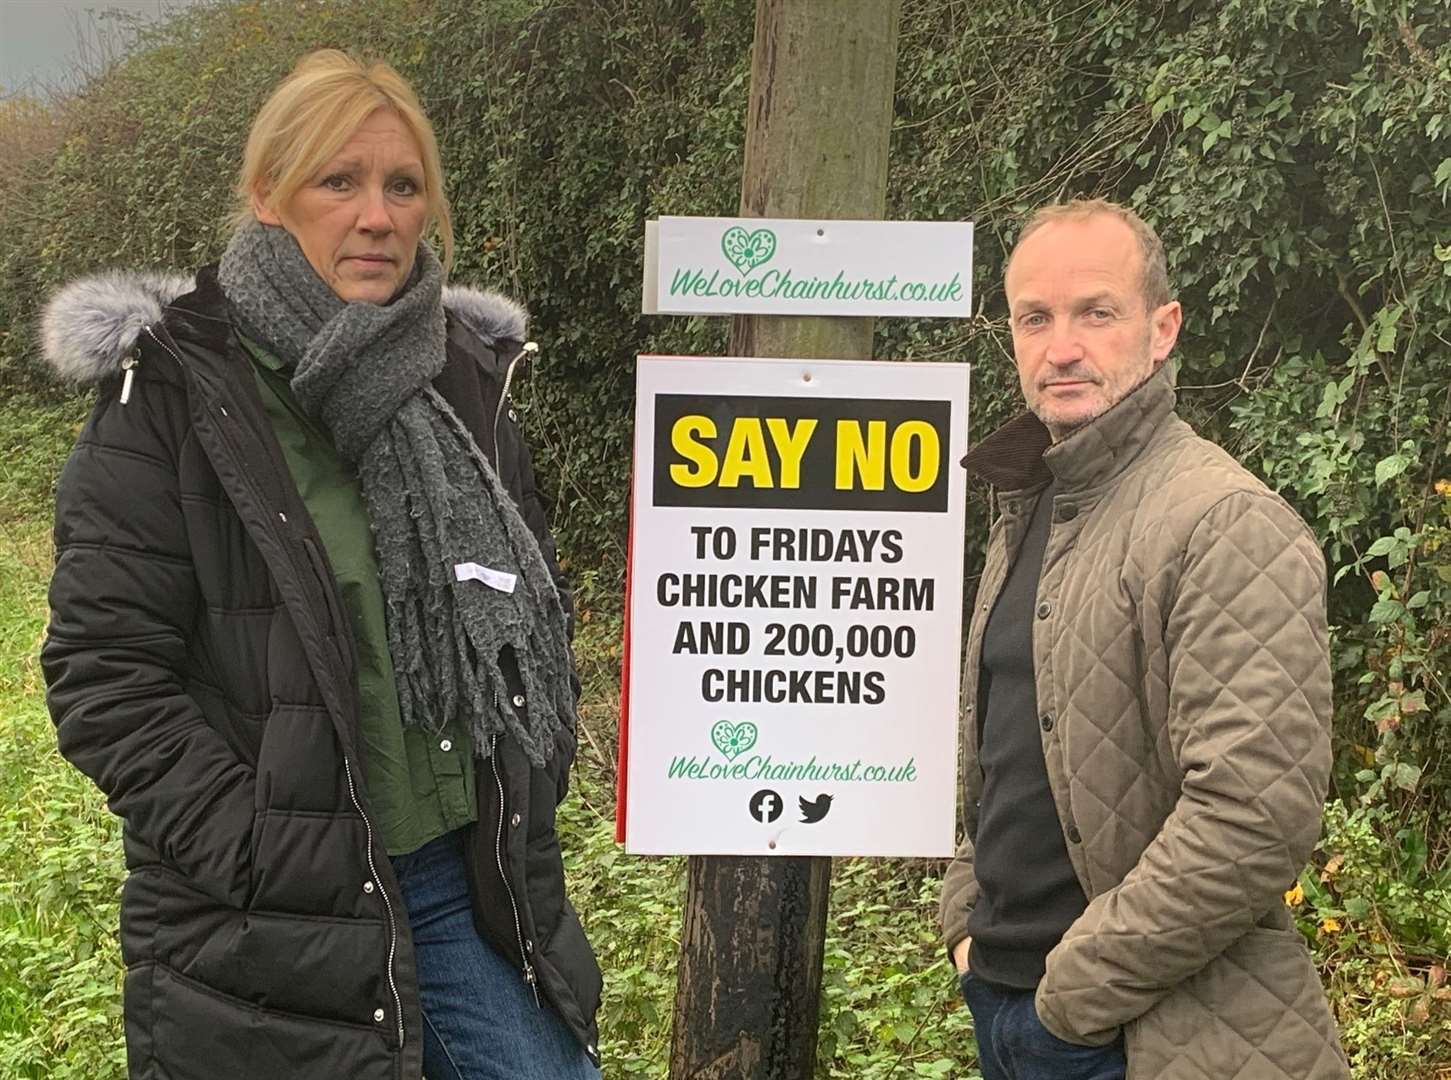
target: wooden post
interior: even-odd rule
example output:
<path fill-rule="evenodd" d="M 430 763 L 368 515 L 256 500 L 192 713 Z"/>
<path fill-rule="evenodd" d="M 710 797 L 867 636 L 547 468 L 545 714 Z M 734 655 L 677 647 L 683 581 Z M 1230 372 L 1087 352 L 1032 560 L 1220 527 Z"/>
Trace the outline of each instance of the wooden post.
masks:
<path fill-rule="evenodd" d="M 829 858 L 692 857 L 690 861 L 670 1065 L 671 1080 L 807 1080 L 814 1075 L 830 865 Z M 901 0 L 758 0 L 740 213 L 752 218 L 882 219 L 884 208 Z M 755 316 L 734 319 L 728 355 L 860 359 L 871 357 L 873 322 L 870 318 Z"/>

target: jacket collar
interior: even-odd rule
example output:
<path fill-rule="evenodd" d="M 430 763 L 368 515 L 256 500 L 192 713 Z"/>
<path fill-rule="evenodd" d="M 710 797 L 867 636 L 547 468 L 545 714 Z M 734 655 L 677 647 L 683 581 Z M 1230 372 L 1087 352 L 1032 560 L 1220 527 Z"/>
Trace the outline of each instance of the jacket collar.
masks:
<path fill-rule="evenodd" d="M 1174 412 L 1176 397 L 1167 363 L 1116 405 L 1056 444 L 1045 426 L 1033 413 L 1025 412 L 993 432 L 966 455 L 961 463 L 968 473 L 1003 491 L 1012 491 L 1040 487 L 1056 479 L 1060 490 L 1093 488 L 1113 478 L 1137 458 L 1164 420 Z"/>
<path fill-rule="evenodd" d="M 187 336 L 206 344 L 220 352 L 224 351 L 232 329 L 229 309 L 217 278 L 217 270 L 215 264 L 200 268 L 196 275 L 194 288 L 171 301 L 165 308 L 169 329 L 182 332 Z"/>
<path fill-rule="evenodd" d="M 85 386 L 116 377 L 146 328 L 164 322 L 166 330 L 180 339 L 202 345 L 219 355 L 225 354 L 232 327 L 227 303 L 212 266 L 199 270 L 195 276 L 111 271 L 74 280 L 51 297 L 42 315 L 42 343 L 44 356 L 60 378 Z M 471 342 L 475 354 L 513 358 L 524 342 L 528 316 L 522 307 L 499 294 L 451 285 L 444 290 L 443 302 L 450 327 L 450 340 Z"/>

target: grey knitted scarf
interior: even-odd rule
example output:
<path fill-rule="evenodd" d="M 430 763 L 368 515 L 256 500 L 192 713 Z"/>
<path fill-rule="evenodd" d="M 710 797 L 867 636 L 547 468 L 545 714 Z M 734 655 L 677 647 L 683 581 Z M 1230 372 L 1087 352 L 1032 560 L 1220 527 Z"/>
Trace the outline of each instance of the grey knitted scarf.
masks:
<path fill-rule="evenodd" d="M 326 426 L 341 457 L 356 469 L 374 535 L 403 724 L 437 731 L 452 720 L 471 733 L 477 755 L 488 756 L 494 736 L 507 729 L 537 766 L 571 737 L 573 702 L 563 608 L 536 541 L 500 480 L 457 415 L 430 384 L 446 364 L 442 266 L 427 245 L 420 243 L 410 284 L 388 305 L 342 301 L 314 271 L 287 230 L 254 222 L 239 229 L 222 257 L 218 275 L 239 330 L 292 366 L 291 387 L 303 409 Z M 527 697 L 527 708 L 516 708 L 501 669 L 501 651 L 512 649 Z"/>

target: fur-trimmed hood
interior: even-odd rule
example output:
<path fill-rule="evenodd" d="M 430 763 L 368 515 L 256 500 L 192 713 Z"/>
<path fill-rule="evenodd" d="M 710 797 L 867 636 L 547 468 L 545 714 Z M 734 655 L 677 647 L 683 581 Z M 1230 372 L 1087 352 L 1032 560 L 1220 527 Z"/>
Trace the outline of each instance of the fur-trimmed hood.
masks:
<path fill-rule="evenodd" d="M 43 355 L 58 378 L 87 386 L 117 374 L 123 359 L 132 351 L 144 327 L 162 320 L 166 306 L 195 288 L 196 278 L 187 275 L 128 271 L 109 271 L 77 279 L 56 292 L 46 304 L 41 319 Z M 504 340 L 524 341 L 529 316 L 522 306 L 498 293 L 461 286 L 449 286 L 443 291 L 445 310 L 489 346 Z"/>

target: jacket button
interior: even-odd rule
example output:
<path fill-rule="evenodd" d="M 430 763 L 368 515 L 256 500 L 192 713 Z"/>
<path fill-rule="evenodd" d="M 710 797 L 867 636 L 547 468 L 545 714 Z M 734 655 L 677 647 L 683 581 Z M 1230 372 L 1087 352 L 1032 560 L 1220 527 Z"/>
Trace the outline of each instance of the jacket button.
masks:
<path fill-rule="evenodd" d="M 1055 722 L 1052 714 L 1044 714 L 1040 720 L 1041 729 L 1045 732 L 1052 732 Z"/>
<path fill-rule="evenodd" d="M 384 1020 L 386 1015 L 384 1009 L 378 1007 L 373 1014 L 373 1018 L 375 1022 L 380 1023 Z"/>
<path fill-rule="evenodd" d="M 1037 617 L 1040 619 L 1046 619 L 1051 615 L 1052 609 L 1051 603 L 1045 601 L 1038 606 L 1036 610 Z"/>
<path fill-rule="evenodd" d="M 525 952 L 528 954 L 532 954 L 534 950 L 534 946 L 532 940 L 525 940 Z"/>
<path fill-rule="evenodd" d="M 524 694 L 514 694 L 511 699 L 512 703 L 516 708 L 525 706 L 526 701 Z"/>
<path fill-rule="evenodd" d="M 510 821 L 511 827 L 517 828 L 521 823 L 522 819 L 519 813 L 515 812 L 511 817 Z"/>
<path fill-rule="evenodd" d="M 450 739 L 445 738 L 440 742 L 439 747 L 441 751 L 446 752 L 451 751 L 453 745 Z"/>
<path fill-rule="evenodd" d="M 517 415 L 516 411 L 512 407 L 508 411 L 508 418 L 512 421 L 517 421 Z"/>
<path fill-rule="evenodd" d="M 367 894 L 372 894 L 375 890 L 375 885 L 373 881 L 369 880 L 363 884 L 363 891 Z"/>
<path fill-rule="evenodd" d="M 1059 507 L 1058 515 L 1059 521 L 1071 521 L 1077 516 L 1078 510 L 1075 504 L 1069 503 Z"/>
<path fill-rule="evenodd" d="M 1081 842 L 1081 836 L 1075 825 L 1069 825 L 1065 831 L 1065 837 L 1070 843 L 1077 844 Z"/>

